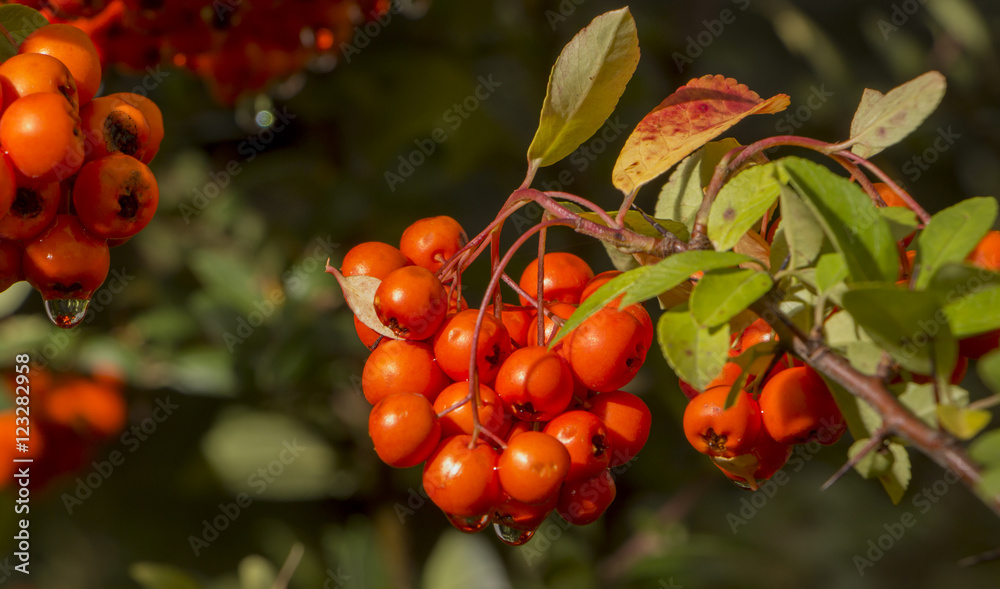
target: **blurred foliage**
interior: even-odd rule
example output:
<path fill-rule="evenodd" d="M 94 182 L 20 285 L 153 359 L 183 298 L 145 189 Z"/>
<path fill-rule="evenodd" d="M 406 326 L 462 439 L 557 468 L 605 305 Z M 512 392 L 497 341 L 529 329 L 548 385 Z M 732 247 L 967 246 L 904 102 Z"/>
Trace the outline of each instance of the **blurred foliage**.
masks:
<path fill-rule="evenodd" d="M 568 530 L 553 516 L 526 547 L 509 548 L 491 535 L 460 536 L 420 493 L 420 469 L 396 471 L 378 462 L 367 435 L 367 406 L 359 386 L 365 355 L 334 280 L 322 270 L 362 240 L 396 241 L 407 224 L 423 216 L 451 214 L 473 234 L 484 226 L 524 175 L 526 149 L 535 130 L 550 66 L 566 41 L 597 14 L 619 6 L 599 2 L 522 0 L 507 2 L 426 2 L 393 17 L 331 73 L 304 73 L 229 110 L 213 103 L 197 78 L 173 69 L 158 84 L 124 73 L 107 77 L 104 92 L 128 90 L 146 82 L 164 114 L 168 136 L 152 166 L 161 184 L 160 210 L 148 229 L 112 253 L 112 267 L 127 285 L 118 292 L 97 293 L 94 320 L 67 332 L 48 325 L 39 297 L 21 284 L 0 296 L 0 361 L 11 366 L 15 354 L 28 352 L 46 370 L 84 372 L 112 360 L 128 374 L 129 428 L 155 422 L 142 439 L 116 440 L 93 457 L 99 463 L 116 449 L 126 457 L 70 515 L 63 503 L 96 469 L 73 474 L 31 495 L 31 577 L 0 569 L 0 582 L 19 587 L 264 588 L 300 543 L 304 549 L 288 588 L 481 587 L 772 587 L 996 586 L 1000 562 L 959 569 L 958 559 L 996 546 L 1000 522 L 963 488 L 946 483 L 938 467 L 914 455 L 914 481 L 899 507 L 892 507 L 880 486 L 850 474 L 822 494 L 817 489 L 844 460 L 850 441 L 791 460 L 786 483 L 751 494 L 737 489 L 685 444 L 679 424 L 685 400 L 663 358 L 654 353 L 630 389 L 645 398 L 654 415 L 654 431 L 639 458 L 618 477 L 618 498 L 602 521 Z M 632 3 L 643 58 L 610 124 L 568 160 L 539 172 L 538 183 L 581 194 L 612 210 L 620 198 L 609 182 L 615 157 L 632 126 L 674 89 L 696 75 L 731 75 L 763 96 L 788 92 L 793 103 L 785 114 L 746 121 L 732 133 L 741 143 L 785 131 L 830 140 L 845 138 L 863 87 L 887 90 L 931 68 L 944 72 L 950 85 L 942 105 L 916 133 L 875 159 L 933 212 L 969 195 L 995 195 L 1000 182 L 1000 5 L 984 0 L 810 2 L 803 0 L 723 0 L 689 3 L 638 0 Z M 553 232 L 549 243 L 585 256 L 598 271 L 611 268 L 601 245 L 568 232 Z M 478 263 L 465 279 L 470 303 L 477 304 L 487 273 Z M 3 554 L 13 553 L 14 513 L 0 509 Z M 166 398 L 179 407 L 162 423 L 147 420 Z M 415 156 L 438 127 L 447 135 L 429 155 Z M 917 521 L 898 538 L 887 535 L 908 511 Z M 514 219 L 503 239 L 529 226 L 530 211 Z M 636 202 L 652 209 L 658 188 L 647 187 Z M 926 152 L 941 135 L 955 138 L 943 151 Z M 882 555 L 860 574 L 855 559 Z M 486 99 L 474 98 L 483 84 L 493 88 Z M 208 542 L 195 555 L 191 538 Z M 14 505 L 8 489 L 0 505 Z M 386 171 L 404 179 L 387 183 Z"/>

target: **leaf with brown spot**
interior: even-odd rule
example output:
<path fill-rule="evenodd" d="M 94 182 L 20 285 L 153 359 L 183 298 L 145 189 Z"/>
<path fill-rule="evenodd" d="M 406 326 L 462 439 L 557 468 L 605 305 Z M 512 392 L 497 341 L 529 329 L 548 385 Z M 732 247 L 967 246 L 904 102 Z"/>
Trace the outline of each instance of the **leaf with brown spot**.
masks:
<path fill-rule="evenodd" d="M 916 129 L 937 107 L 943 97 L 946 87 L 945 77 L 939 72 L 931 71 L 895 88 L 883 95 L 874 90 L 866 89 L 851 125 L 851 139 L 837 146 L 844 149 L 850 147 L 852 152 L 862 157 L 868 158 L 897 143 Z"/>
<path fill-rule="evenodd" d="M 627 195 L 664 173 L 681 160 L 746 117 L 753 114 L 772 114 L 783 110 L 789 105 L 789 96 L 780 93 L 766 100 L 733 79 L 717 75 L 693 79 L 671 95 L 641 120 L 628 139 L 615 165 L 613 176 L 613 184 Z"/>
<path fill-rule="evenodd" d="M 733 248 L 747 231 L 756 225 L 775 203 L 780 193 L 780 184 L 774 164 L 765 164 L 753 166 L 737 175 L 724 185 L 717 196 L 709 215 L 707 233 L 716 249 L 721 251 Z"/>
<path fill-rule="evenodd" d="M 335 276 L 342 289 L 345 301 L 360 321 L 373 330 L 383 336 L 394 339 L 401 339 L 379 320 L 374 308 L 374 299 L 375 293 L 381 282 L 378 278 L 359 275 L 346 277 L 336 268 L 330 265 L 328 259 L 325 271 Z"/>

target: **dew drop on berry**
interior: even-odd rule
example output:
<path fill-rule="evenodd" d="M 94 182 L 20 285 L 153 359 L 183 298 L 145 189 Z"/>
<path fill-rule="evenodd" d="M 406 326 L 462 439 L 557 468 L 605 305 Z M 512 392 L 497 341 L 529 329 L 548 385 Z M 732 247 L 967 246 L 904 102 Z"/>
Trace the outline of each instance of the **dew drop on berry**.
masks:
<path fill-rule="evenodd" d="M 535 532 L 533 530 L 527 531 L 514 529 L 494 522 L 494 531 L 497 537 L 506 544 L 513 546 L 520 546 L 528 542 L 533 536 Z"/>
<path fill-rule="evenodd" d="M 44 301 L 45 309 L 52 323 L 59 327 L 68 329 L 77 325 L 84 319 L 90 300 L 91 299 L 51 299 Z"/>
<path fill-rule="evenodd" d="M 470 517 L 454 516 L 450 514 L 445 514 L 451 525 L 460 531 L 466 533 L 476 533 L 481 531 L 487 527 L 492 517 L 488 514 L 478 517 Z"/>

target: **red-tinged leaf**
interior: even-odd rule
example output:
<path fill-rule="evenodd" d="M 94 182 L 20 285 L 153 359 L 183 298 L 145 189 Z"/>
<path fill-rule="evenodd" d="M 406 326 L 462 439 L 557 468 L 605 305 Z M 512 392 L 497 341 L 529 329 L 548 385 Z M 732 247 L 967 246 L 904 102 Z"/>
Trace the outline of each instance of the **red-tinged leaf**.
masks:
<path fill-rule="evenodd" d="M 328 259 L 325 271 L 335 276 L 342 289 L 345 301 L 361 322 L 379 334 L 392 339 L 399 339 L 393 332 L 380 321 L 374 309 L 374 299 L 375 293 L 381 282 L 378 278 L 359 275 L 346 277 L 336 268 L 330 265 Z"/>
<path fill-rule="evenodd" d="M 613 184 L 627 195 L 665 172 L 684 158 L 746 117 L 753 114 L 772 114 L 784 110 L 789 104 L 789 96 L 778 94 L 766 100 L 733 79 L 717 75 L 694 79 L 671 95 L 640 121 L 626 142 L 613 171 Z"/>

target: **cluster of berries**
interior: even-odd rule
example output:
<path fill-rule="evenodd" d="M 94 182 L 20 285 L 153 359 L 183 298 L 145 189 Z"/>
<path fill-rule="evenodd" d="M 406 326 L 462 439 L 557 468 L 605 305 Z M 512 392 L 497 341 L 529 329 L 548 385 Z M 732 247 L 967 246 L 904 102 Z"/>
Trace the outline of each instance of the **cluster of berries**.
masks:
<path fill-rule="evenodd" d="M 642 365 L 653 340 L 653 322 L 640 304 L 620 310 L 609 304 L 550 349 L 546 345 L 576 306 L 617 272 L 598 275 L 579 257 L 561 252 L 544 254 L 540 277 L 537 258 L 525 270 L 518 283 L 510 282 L 520 297 L 518 306 L 494 301 L 483 311 L 466 308 L 454 259 L 467 243 L 465 231 L 453 218 L 443 216 L 418 220 L 403 232 L 399 248 L 375 241 L 353 247 L 343 259 L 341 275 L 374 277 L 380 281 L 374 293 L 374 309 L 381 326 L 369 326 L 354 316 L 358 336 L 372 351 L 364 367 L 361 387 L 372 408 L 368 428 L 378 457 L 393 467 L 410 467 L 424 463 L 423 483 L 426 493 L 457 529 L 477 533 L 493 522 L 496 533 L 505 543 L 524 544 L 553 509 L 571 524 L 582 525 L 596 521 L 615 497 L 615 483 L 610 470 L 628 463 L 645 444 L 650 431 L 651 414 L 642 399 L 619 389 L 629 383 Z M 538 283 L 542 283 L 542 306 L 535 300 Z M 373 327 L 393 337 L 380 337 Z"/>
<path fill-rule="evenodd" d="M 29 379 L 10 374 L 0 377 L 10 393 L 9 399 L 31 399 L 27 407 L 7 402 L 8 408 L 0 410 L 0 487 L 15 484 L 13 476 L 16 465 L 13 458 L 32 458 L 30 487 L 41 488 L 60 475 L 79 471 L 94 457 L 97 451 L 124 428 L 127 413 L 122 381 L 117 372 L 107 371 L 88 376 L 68 373 L 55 378 L 44 370 L 31 370 Z M 22 381 L 30 383 L 30 395 L 13 395 Z M 17 437 L 28 438 L 28 452 L 18 452 L 16 442 Z"/>
<path fill-rule="evenodd" d="M 18 46 L 18 53 L 0 64 L 0 265 L 0 292 L 25 279 L 43 295 L 50 318 L 61 327 L 71 327 L 83 319 L 89 299 L 105 280 L 110 266 L 109 246 L 120 245 L 144 228 L 155 214 L 159 196 L 157 182 L 147 165 L 156 154 L 163 136 L 163 121 L 158 107 L 146 97 L 126 92 L 95 98 L 101 82 L 101 66 L 93 43 L 83 31 L 67 24 L 49 24 L 36 29 Z"/>
<path fill-rule="evenodd" d="M 272 80 L 288 76 L 300 70 L 317 57 L 335 57 L 354 34 L 354 28 L 389 10 L 389 0 L 171 0 L 16 0 L 39 10 L 52 22 L 68 22 L 87 32 L 94 40 L 105 63 L 117 63 L 139 71 L 165 63 L 189 68 L 203 78 L 220 102 L 231 104 L 242 92 L 260 90 Z"/>
<path fill-rule="evenodd" d="M 720 372 L 701 393 L 684 381 L 680 382 L 681 389 L 690 399 L 683 418 L 683 427 L 687 440 L 698 451 L 709 456 L 719 469 L 740 487 L 756 490 L 761 482 L 767 480 L 785 465 L 797 444 L 817 443 L 827 445 L 837 443 L 846 430 L 846 423 L 827 385 L 813 369 L 785 354 L 760 357 L 746 371 L 746 383 L 736 392 L 735 401 L 726 409 L 726 402 L 732 389 L 744 371 L 738 363 L 728 361 Z M 767 323 L 759 318 L 735 336 L 730 356 L 738 356 L 753 346 L 778 339 Z"/>

